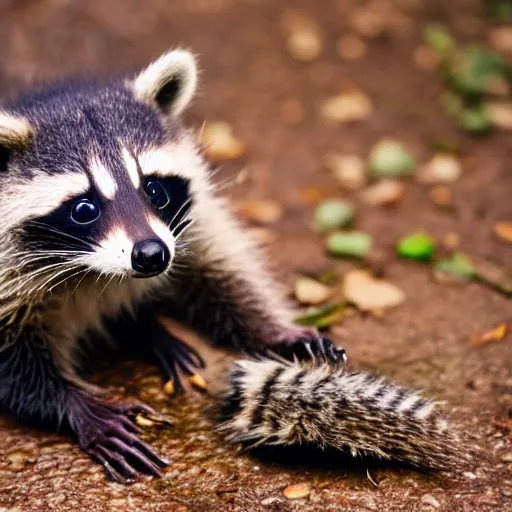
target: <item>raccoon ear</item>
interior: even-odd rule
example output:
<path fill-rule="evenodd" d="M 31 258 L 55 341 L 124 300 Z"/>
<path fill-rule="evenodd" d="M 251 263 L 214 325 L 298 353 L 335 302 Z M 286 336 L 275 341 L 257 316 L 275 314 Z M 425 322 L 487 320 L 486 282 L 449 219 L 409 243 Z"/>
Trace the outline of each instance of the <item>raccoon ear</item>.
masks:
<path fill-rule="evenodd" d="M 5 171 L 12 152 L 18 150 L 22 149 L 28 145 L 34 134 L 34 130 L 28 120 L 22 117 L 0 110 L 0 171 Z"/>
<path fill-rule="evenodd" d="M 197 82 L 197 67 L 194 57 L 190 52 L 183 50 L 175 50 L 167 53 L 151 64 L 136 77 L 132 84 L 136 99 L 153 105 L 156 103 L 164 112 L 179 115 L 189 103 L 195 93 Z"/>

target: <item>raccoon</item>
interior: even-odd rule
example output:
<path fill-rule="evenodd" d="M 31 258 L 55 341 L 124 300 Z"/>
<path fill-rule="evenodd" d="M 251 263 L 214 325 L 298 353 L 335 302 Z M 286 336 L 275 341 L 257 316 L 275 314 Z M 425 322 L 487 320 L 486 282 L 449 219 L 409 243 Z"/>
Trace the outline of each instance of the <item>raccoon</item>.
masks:
<path fill-rule="evenodd" d="M 197 82 L 196 60 L 188 50 L 171 50 L 134 76 L 106 81 L 70 81 L 25 94 L 0 110 L 0 398 L 0 412 L 42 428 L 72 431 L 83 451 L 104 467 L 109 478 L 126 483 L 143 474 L 160 476 L 167 463 L 139 438 L 135 415 L 155 413 L 145 405 L 124 405 L 107 400 L 100 389 L 83 379 L 84 356 L 92 345 L 122 346 L 133 342 L 140 354 L 161 367 L 164 377 L 180 388 L 179 373 L 190 375 L 205 364 L 199 354 L 164 329 L 158 319 L 168 315 L 190 325 L 217 344 L 253 353 L 283 347 L 302 358 L 323 357 L 333 362 L 343 359 L 343 352 L 312 328 L 293 324 L 293 312 L 283 301 L 281 291 L 266 272 L 259 249 L 231 215 L 226 201 L 218 196 L 195 134 L 181 125 L 181 115 L 193 97 Z"/>

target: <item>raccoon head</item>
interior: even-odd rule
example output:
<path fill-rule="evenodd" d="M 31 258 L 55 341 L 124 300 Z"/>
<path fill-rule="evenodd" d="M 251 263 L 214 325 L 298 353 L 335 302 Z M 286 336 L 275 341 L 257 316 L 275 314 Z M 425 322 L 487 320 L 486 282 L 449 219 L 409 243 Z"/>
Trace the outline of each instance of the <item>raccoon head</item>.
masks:
<path fill-rule="evenodd" d="M 194 58 L 187 51 L 175 50 L 164 55 L 134 77 L 105 84 L 87 83 L 71 83 L 23 96 L 0 113 L 0 238 L 7 248 L 3 258 L 9 271 L 27 269 L 35 275 L 65 276 L 86 271 L 110 277 L 152 277 L 170 270 L 174 256 L 181 246 L 177 242 L 191 221 L 192 190 L 204 167 L 193 137 L 181 127 L 179 117 L 195 93 L 197 72 Z"/>

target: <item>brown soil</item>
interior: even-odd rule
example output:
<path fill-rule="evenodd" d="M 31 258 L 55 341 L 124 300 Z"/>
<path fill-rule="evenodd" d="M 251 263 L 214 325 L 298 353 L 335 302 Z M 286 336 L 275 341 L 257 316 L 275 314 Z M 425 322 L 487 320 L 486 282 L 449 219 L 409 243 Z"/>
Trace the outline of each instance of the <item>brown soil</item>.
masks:
<path fill-rule="evenodd" d="M 490 259 L 501 266 L 512 266 L 512 246 L 496 240 L 491 231 L 495 221 L 512 219 L 512 156 L 508 134 L 474 140 L 452 126 L 442 113 L 438 98 L 442 88 L 437 73 L 418 70 L 412 57 L 425 23 L 433 19 L 448 23 L 460 40 L 487 40 L 488 27 L 480 14 L 482 2 L 470 0 L 395 0 L 406 8 L 408 23 L 398 32 L 369 41 L 366 57 L 346 63 L 336 54 L 336 39 L 350 31 L 350 13 L 362 0 L 285 1 L 261 0 L 156 0 L 115 2 L 50 0 L 4 0 L 0 2 L 0 91 L 6 97 L 30 82 L 76 71 L 116 72 L 145 64 L 170 46 L 183 45 L 198 53 L 203 70 L 201 91 L 188 118 L 198 127 L 204 118 L 228 120 L 249 149 L 245 161 L 222 165 L 221 178 L 230 178 L 244 166 L 248 171 L 248 182 L 227 189 L 234 198 L 266 198 L 281 200 L 287 214 L 274 228 L 278 238 L 268 247 L 281 279 L 290 281 L 297 269 L 316 269 L 327 263 L 320 238 L 311 229 L 312 206 L 304 204 L 299 193 L 306 186 L 323 187 L 338 197 L 342 192 L 319 164 L 328 150 L 367 155 L 374 142 L 387 134 L 401 139 L 424 160 L 431 151 L 427 142 L 432 135 L 456 140 L 463 149 L 467 170 L 454 187 L 456 211 L 441 211 L 433 206 L 424 187 L 411 183 L 402 204 L 393 210 L 360 205 L 357 226 L 373 236 L 378 250 L 388 255 L 383 266 L 386 277 L 407 292 L 406 304 L 380 317 L 356 315 L 346 319 L 332 334 L 347 349 L 353 366 L 386 374 L 443 402 L 464 437 L 469 460 L 450 475 L 427 475 L 403 468 L 354 463 L 345 458 L 303 460 L 300 453 L 247 455 L 225 445 L 213 434 L 209 397 L 192 392 L 174 401 L 150 393 L 162 384 L 155 369 L 141 365 L 121 365 L 96 377 L 99 384 L 124 387 L 128 396 L 142 399 L 176 417 L 176 428 L 148 432 L 146 437 L 159 452 L 174 461 L 163 480 L 145 480 L 128 487 L 106 482 L 103 473 L 69 439 L 20 427 L 0 419 L 0 506 L 26 511 L 125 511 L 254 511 L 265 510 L 414 511 L 418 510 L 463 511 L 512 510 L 511 431 L 496 424 L 512 426 L 508 415 L 512 405 L 512 337 L 477 348 L 468 342 L 473 335 L 512 319 L 511 300 L 479 284 L 447 285 L 434 282 L 428 267 L 394 260 L 393 244 L 402 236 L 421 227 L 439 238 L 452 230 L 461 236 L 463 252 Z M 279 19 L 287 7 L 301 8 L 319 23 L 324 39 L 325 52 L 312 63 L 297 62 L 287 52 Z M 318 115 L 322 100 L 354 82 L 374 100 L 375 112 L 366 122 L 348 126 L 329 126 Z M 293 98 L 302 104 L 305 118 L 296 125 L 285 124 L 280 113 L 282 101 Z M 210 367 L 204 376 L 213 384 L 225 370 L 228 359 L 219 351 L 207 350 Z M 313 490 L 308 500 L 288 501 L 281 492 L 288 484 L 308 482 Z"/>

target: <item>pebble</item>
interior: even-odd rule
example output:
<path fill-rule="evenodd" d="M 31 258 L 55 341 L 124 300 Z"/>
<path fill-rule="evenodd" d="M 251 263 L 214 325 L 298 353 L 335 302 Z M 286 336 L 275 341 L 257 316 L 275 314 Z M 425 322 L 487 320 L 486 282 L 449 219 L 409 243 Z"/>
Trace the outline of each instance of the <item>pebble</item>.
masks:
<path fill-rule="evenodd" d="M 508 452 L 504 454 L 500 457 L 500 459 L 501 461 L 507 463 L 512 463 L 512 452 Z"/>
<path fill-rule="evenodd" d="M 242 156 L 246 151 L 246 145 L 240 140 L 234 136 L 233 129 L 229 123 L 222 121 L 211 122 L 206 123 L 201 133 L 201 141 L 205 147 L 205 154 L 207 158 L 214 162 L 218 162 L 236 159 Z"/>
<path fill-rule="evenodd" d="M 384 179 L 367 188 L 361 192 L 361 197 L 362 201 L 368 204 L 378 206 L 389 206 L 397 204 L 403 197 L 405 192 L 406 187 L 405 184 L 397 180 L 391 179 Z"/>
<path fill-rule="evenodd" d="M 421 501 L 426 504 L 431 506 L 437 509 L 441 506 L 438 500 L 433 496 L 429 494 L 427 494 L 422 496 Z"/>
<path fill-rule="evenodd" d="M 335 122 L 344 123 L 350 123 L 364 120 L 370 116 L 373 111 L 372 103 L 369 97 L 364 93 L 358 89 L 353 89 L 327 99 L 323 104 L 321 108 L 321 114 L 324 119 Z"/>
<path fill-rule="evenodd" d="M 442 154 L 437 154 L 427 163 L 420 169 L 416 175 L 418 182 L 426 185 L 430 185 L 451 183 L 459 179 L 462 173 L 462 166 L 458 158 L 452 155 Z"/>
<path fill-rule="evenodd" d="M 298 484 L 294 484 L 289 486 L 284 489 L 283 494 L 286 498 L 290 500 L 306 498 L 310 496 L 311 490 L 309 484 L 305 483 Z"/>
<path fill-rule="evenodd" d="M 344 155 L 336 153 L 328 153 L 324 159 L 324 165 L 332 174 L 335 180 L 344 188 L 348 190 L 356 190 L 361 188 L 365 185 L 367 177 L 366 174 L 366 165 L 362 158 L 357 155 L 350 154 L 348 155 Z"/>
<path fill-rule="evenodd" d="M 318 305 L 328 300 L 332 294 L 332 290 L 328 286 L 313 279 L 305 277 L 301 277 L 295 281 L 294 292 L 295 296 L 299 303 L 306 305 Z"/>

